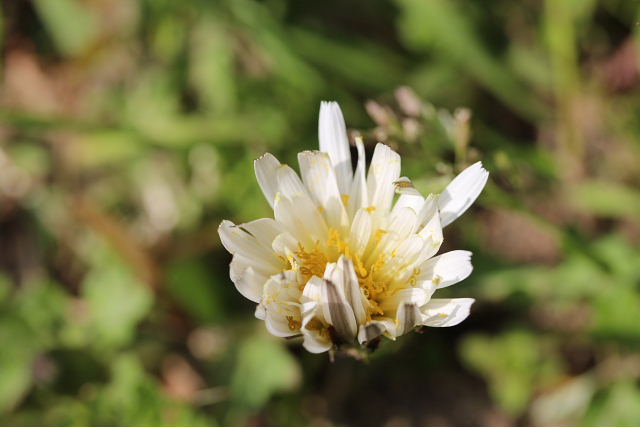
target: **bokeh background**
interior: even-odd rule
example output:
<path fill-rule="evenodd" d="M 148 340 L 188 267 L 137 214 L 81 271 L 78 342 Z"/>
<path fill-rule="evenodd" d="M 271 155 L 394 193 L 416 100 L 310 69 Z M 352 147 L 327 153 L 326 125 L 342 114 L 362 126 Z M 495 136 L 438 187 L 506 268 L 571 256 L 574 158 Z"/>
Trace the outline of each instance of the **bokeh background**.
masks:
<path fill-rule="evenodd" d="M 363 0 L 318 2 L 289 0 L 5 0 L 1 2 L 0 183 L 0 417 L 5 426 L 283 425 L 640 426 L 640 154 L 639 3 L 627 0 Z M 216 230 L 223 217 L 241 223 L 271 214 L 253 176 L 252 161 L 267 150 L 295 166 L 296 152 L 317 147 L 317 112 L 323 99 L 340 101 L 352 134 L 363 134 L 368 150 L 381 140 L 402 153 L 404 171 L 424 193 L 438 192 L 465 166 L 480 159 L 491 172 L 490 182 L 473 209 L 446 230 L 445 249 L 470 249 L 475 253 L 473 276 L 442 294 L 477 298 L 469 319 L 456 328 L 432 328 L 384 343 L 365 363 L 341 356 L 332 364 L 326 355 L 306 354 L 299 341 L 271 338 L 227 277 L 230 255 L 221 247 Z"/>

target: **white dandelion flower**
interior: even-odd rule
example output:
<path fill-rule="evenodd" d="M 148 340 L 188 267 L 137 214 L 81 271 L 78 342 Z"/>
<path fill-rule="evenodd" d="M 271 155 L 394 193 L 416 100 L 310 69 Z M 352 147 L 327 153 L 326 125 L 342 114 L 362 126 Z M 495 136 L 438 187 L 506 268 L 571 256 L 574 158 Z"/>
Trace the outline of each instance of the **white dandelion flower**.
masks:
<path fill-rule="evenodd" d="M 407 177 L 400 177 L 400 156 L 386 145 L 377 144 L 367 172 L 362 140 L 356 139 L 358 161 L 354 172 L 343 115 L 336 102 L 323 102 L 320 109 L 319 130 L 320 151 L 304 151 L 298 155 L 301 177 L 291 168 L 268 153 L 255 161 L 255 171 L 259 185 L 274 211 L 274 219 L 265 218 L 238 225 L 226 220 L 218 227 L 223 246 L 234 255 L 230 267 L 230 277 L 240 293 L 257 304 L 256 317 L 265 321 L 268 331 L 278 337 L 304 336 L 303 346 L 310 352 L 320 353 L 342 344 L 365 344 L 383 335 L 392 339 L 420 326 L 446 327 L 458 324 L 468 316 L 473 298 L 439 299 L 431 297 L 437 289 L 452 285 L 466 278 L 472 271 L 471 252 L 458 250 L 436 255 L 443 240 L 442 228 L 464 213 L 478 196 L 487 181 L 488 173 L 479 162 L 469 167 L 454 179 L 439 196 L 422 197 Z"/>

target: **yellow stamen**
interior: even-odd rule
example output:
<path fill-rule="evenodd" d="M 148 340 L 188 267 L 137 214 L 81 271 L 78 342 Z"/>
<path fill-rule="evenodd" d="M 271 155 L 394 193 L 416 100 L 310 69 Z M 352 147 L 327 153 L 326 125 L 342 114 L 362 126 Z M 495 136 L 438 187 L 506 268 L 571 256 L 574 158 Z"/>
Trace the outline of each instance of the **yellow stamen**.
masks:
<path fill-rule="evenodd" d="M 303 277 L 303 284 L 301 285 L 303 288 L 305 283 L 313 276 L 322 277 L 328 260 L 325 254 L 318 249 L 318 243 L 311 251 L 307 251 L 302 244 L 299 243 L 299 247 L 295 254 L 298 258 L 301 265 L 299 269 Z"/>
<path fill-rule="evenodd" d="M 288 315 L 286 318 L 288 322 L 288 326 L 291 331 L 297 331 L 299 330 L 301 325 L 299 321 L 293 318 L 293 316 Z"/>
<path fill-rule="evenodd" d="M 384 234 L 387 234 L 388 232 L 382 229 L 377 229 L 375 232 L 374 238 L 377 244 L 379 242 Z"/>
<path fill-rule="evenodd" d="M 409 284 L 412 286 L 416 286 L 417 282 L 417 278 L 421 271 L 419 268 L 415 268 L 412 273 L 412 274 L 408 280 Z"/>
<path fill-rule="evenodd" d="M 348 207 L 349 202 L 350 198 L 350 196 L 346 194 L 341 194 L 341 198 L 345 207 Z"/>
<path fill-rule="evenodd" d="M 369 213 L 371 213 L 376 210 L 376 206 L 370 206 L 364 209 Z"/>

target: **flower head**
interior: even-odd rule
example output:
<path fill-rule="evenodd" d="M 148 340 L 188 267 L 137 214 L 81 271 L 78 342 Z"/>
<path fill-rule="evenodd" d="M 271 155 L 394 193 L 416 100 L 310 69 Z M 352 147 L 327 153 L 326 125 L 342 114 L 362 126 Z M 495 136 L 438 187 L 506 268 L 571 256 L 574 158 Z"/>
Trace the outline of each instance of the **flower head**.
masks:
<path fill-rule="evenodd" d="M 264 320 L 270 333 L 282 337 L 303 335 L 305 348 L 311 352 L 323 352 L 342 344 L 365 344 L 383 335 L 393 339 L 421 325 L 439 327 L 456 325 L 466 318 L 474 300 L 470 298 L 444 299 L 431 298 L 435 291 L 465 279 L 472 271 L 471 252 L 458 250 L 436 255 L 443 240 L 442 229 L 466 211 L 480 193 L 488 178 L 488 173 L 479 162 L 469 167 L 454 179 L 439 196 L 422 197 L 408 178 L 400 177 L 400 156 L 384 144 L 377 144 L 367 172 L 363 142 L 356 138 L 358 158 L 354 172 L 344 119 L 337 103 L 323 102 L 320 109 L 319 130 L 320 150 L 298 153 L 301 179 L 293 169 L 268 153 L 255 161 L 255 171 L 259 185 L 274 211 L 274 219 L 265 218 L 238 225 L 224 220 L 218 229 L 222 243 L 233 256 L 230 268 L 230 277 L 240 293 L 258 304 L 255 317 Z"/>

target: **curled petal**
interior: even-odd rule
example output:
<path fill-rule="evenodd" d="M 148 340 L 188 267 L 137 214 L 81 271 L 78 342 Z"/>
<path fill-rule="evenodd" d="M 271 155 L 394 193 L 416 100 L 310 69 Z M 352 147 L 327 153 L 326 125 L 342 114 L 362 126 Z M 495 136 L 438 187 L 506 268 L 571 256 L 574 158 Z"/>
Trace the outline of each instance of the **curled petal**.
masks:
<path fill-rule="evenodd" d="M 396 337 L 396 326 L 393 320 L 389 319 L 382 319 L 378 320 L 373 320 L 360 327 L 358 335 L 358 342 L 362 344 L 369 342 L 382 335 L 386 335 L 393 339 Z"/>
<path fill-rule="evenodd" d="M 457 299 L 431 299 L 427 305 L 421 308 L 422 319 L 422 324 L 426 326 L 437 327 L 445 327 L 454 326 L 458 324 L 468 317 L 471 305 L 476 301 L 471 298 L 459 298 Z"/>
<path fill-rule="evenodd" d="M 425 290 L 420 288 L 405 288 L 396 292 L 383 301 L 380 306 L 385 312 L 391 314 L 395 317 L 395 315 L 400 308 L 405 305 L 415 305 L 420 307 L 427 303 L 429 296 Z"/>
<path fill-rule="evenodd" d="M 314 329 L 303 328 L 301 331 L 303 335 L 303 347 L 308 351 L 312 353 L 321 353 L 325 352 L 329 350 L 333 347 L 333 343 L 331 341 L 327 336 L 323 335 L 318 331 Z"/>
<path fill-rule="evenodd" d="M 255 310 L 254 315 L 257 319 L 264 320 L 265 320 L 266 316 L 266 310 L 263 304 L 261 304 L 261 303 L 257 305 Z"/>
<path fill-rule="evenodd" d="M 296 274 L 292 271 L 286 271 L 271 277 L 264 286 L 264 291 L 261 303 L 264 307 L 266 312 L 265 320 L 268 331 L 275 336 L 284 337 L 289 337 L 299 334 L 302 323 L 302 317 L 300 300 L 301 292 L 298 285 Z"/>
<path fill-rule="evenodd" d="M 236 288 L 245 298 L 255 302 L 259 302 L 262 296 L 263 287 L 269 276 L 266 274 L 258 272 L 250 264 L 247 260 L 240 255 L 235 255 L 230 265 L 230 277 Z"/>
<path fill-rule="evenodd" d="M 226 249 L 232 254 L 241 254 L 248 258 L 259 260 L 278 268 L 279 263 L 277 258 L 270 249 L 271 244 L 273 240 L 282 230 L 280 226 L 273 219 L 262 219 L 247 223 L 238 226 L 228 220 L 224 220 L 219 226 L 218 231 L 221 242 Z"/>
<path fill-rule="evenodd" d="M 473 269 L 471 262 L 471 257 L 472 253 L 468 251 L 456 250 L 435 257 L 428 260 L 422 265 L 420 274 L 417 280 L 423 280 L 432 282 L 438 289 L 452 285 L 466 279 L 471 273 Z"/>
<path fill-rule="evenodd" d="M 319 353 L 327 351 L 333 346 L 326 322 L 321 308 L 323 279 L 314 276 L 306 284 L 301 298 L 302 306 L 302 324 L 301 331 L 304 337 L 303 346 L 309 351 L 313 353 Z"/>

